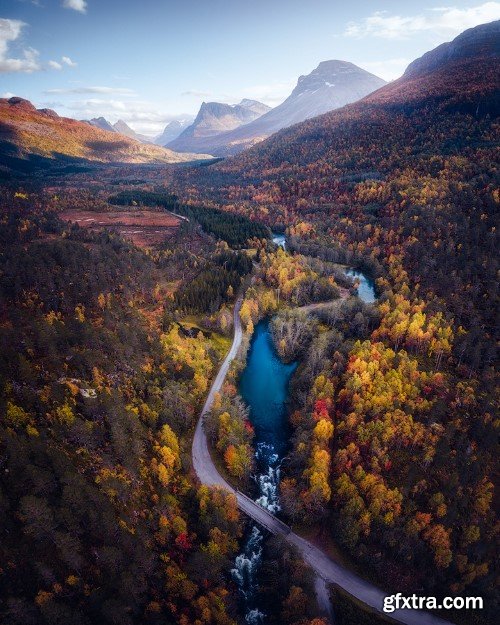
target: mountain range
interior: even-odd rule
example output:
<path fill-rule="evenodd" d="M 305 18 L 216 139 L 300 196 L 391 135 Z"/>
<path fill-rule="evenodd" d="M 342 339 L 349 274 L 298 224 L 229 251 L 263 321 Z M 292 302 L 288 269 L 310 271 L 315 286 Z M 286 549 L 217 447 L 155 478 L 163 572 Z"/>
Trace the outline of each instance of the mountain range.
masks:
<path fill-rule="evenodd" d="M 500 75 L 498 71 L 498 62 L 500 54 L 500 20 L 465 31 L 453 41 L 440 46 L 410 64 L 402 77 L 388 84 L 355 103 L 280 131 L 251 149 L 214 167 L 219 170 L 238 172 L 245 176 L 256 174 L 262 179 L 262 172 L 280 166 L 280 177 L 294 176 L 297 165 L 311 167 L 310 176 L 314 176 L 314 168 L 321 168 L 321 162 L 336 163 L 341 170 L 361 168 L 359 162 L 351 156 L 347 157 L 344 146 L 347 140 L 353 151 L 359 150 L 367 151 L 370 139 L 376 145 L 380 144 L 380 137 L 396 137 L 398 129 L 408 133 L 408 140 L 414 141 L 417 129 L 434 122 L 436 115 L 446 113 L 442 118 L 448 121 L 453 113 L 465 113 L 480 116 L 490 115 L 496 118 L 500 111 Z"/>
<path fill-rule="evenodd" d="M 114 125 L 105 118 L 101 117 L 93 118 L 89 120 L 82 120 L 102 130 L 119 133 L 141 142 L 146 143 L 152 143 L 164 147 L 170 142 L 177 138 L 194 120 L 194 116 L 187 116 L 183 119 L 178 120 L 174 120 L 168 123 L 160 134 L 154 137 L 149 137 L 136 132 L 125 122 L 120 119 Z"/>
<path fill-rule="evenodd" d="M 273 110 L 259 102 L 246 99 L 235 105 L 215 102 L 203 103 L 193 123 L 188 119 L 172 121 L 158 137 L 151 139 L 135 132 L 122 120 L 111 125 L 103 116 L 85 122 L 61 117 L 50 109 L 37 109 L 29 102 L 20 98 L 0 99 L 0 125 L 1 154 L 5 163 L 23 167 L 22 161 L 73 159 L 82 159 L 100 162 L 183 162 L 213 156 L 229 156 L 261 142 L 261 151 L 251 151 L 251 160 L 258 159 L 258 154 L 271 154 L 277 144 L 281 153 L 284 144 L 301 145 L 301 159 L 306 158 L 308 146 L 314 143 L 311 137 L 324 137 L 333 126 L 338 133 L 349 118 L 360 117 L 360 128 L 366 124 L 366 117 L 385 108 L 418 106 L 418 101 L 433 101 L 437 106 L 459 92 L 462 109 L 466 93 L 471 95 L 471 106 L 483 113 L 498 106 L 498 94 L 479 99 L 475 68 L 471 60 L 480 58 L 489 70 L 481 84 L 489 86 L 498 85 L 498 72 L 491 69 L 491 61 L 499 56 L 498 21 L 466 31 L 452 42 L 441 45 L 410 64 L 403 77 L 387 85 L 383 80 L 351 63 L 336 60 L 323 62 L 309 75 L 301 76 L 289 97 Z M 312 155 L 332 144 L 329 137 L 324 146 L 315 145 Z M 293 163 L 297 155 L 290 153 L 284 161 Z M 239 165 L 237 160 L 224 167 L 234 170 Z M 152 144 L 166 142 L 166 150 Z M 270 141 L 262 141 L 271 135 Z"/>
<path fill-rule="evenodd" d="M 189 126 L 175 139 L 166 145 L 170 148 L 179 152 L 192 151 L 200 151 L 202 144 L 211 145 L 211 138 L 235 129 L 252 122 L 271 110 L 268 106 L 255 100 L 243 99 L 240 103 L 233 105 L 216 102 L 203 102 L 194 122 Z"/>
<path fill-rule="evenodd" d="M 258 116 L 251 122 L 223 132 L 209 134 L 193 133 L 188 142 L 182 142 L 182 136 L 167 145 L 172 149 L 180 151 L 185 150 L 207 152 L 217 156 L 224 156 L 236 153 L 266 138 L 281 129 L 341 107 L 357 100 L 387 84 L 384 80 L 348 62 L 336 60 L 321 62 L 316 69 L 309 74 L 299 78 L 296 86 L 290 95 L 282 104 Z M 189 127 L 183 134 L 190 135 Z M 203 105 L 198 117 L 204 113 Z"/>
<path fill-rule="evenodd" d="M 203 102 L 195 118 L 187 118 L 170 122 L 161 134 L 152 138 L 137 133 L 122 120 L 112 124 L 102 116 L 85 121 L 92 126 L 110 132 L 118 133 L 143 143 L 153 143 L 181 153 L 189 152 L 225 156 L 236 153 L 264 139 L 281 129 L 343 106 L 361 98 L 385 84 L 383 80 L 349 62 L 334 60 L 320 63 L 316 69 L 308 75 L 299 77 L 296 87 L 285 101 L 274 109 L 256 100 L 244 99 L 236 105 L 218 102 Z"/>
<path fill-rule="evenodd" d="M 115 132 L 144 143 L 153 143 L 153 141 L 148 137 L 135 132 L 127 123 L 120 119 L 114 124 L 112 124 L 102 116 L 97 118 L 93 118 L 89 120 L 81 120 L 87 122 L 97 128 L 111 132 Z"/>
<path fill-rule="evenodd" d="M 18 97 L 0 98 L 0 147 L 1 169 L 6 170 L 10 169 L 26 171 L 59 163 L 66 163 L 78 161 L 135 163 L 170 163 L 185 162 L 202 158 L 200 154 L 178 154 L 166 148 L 140 142 L 116 131 L 116 127 L 109 130 L 87 122 L 61 117 L 55 111 L 48 109 L 37 109 L 27 100 Z"/>

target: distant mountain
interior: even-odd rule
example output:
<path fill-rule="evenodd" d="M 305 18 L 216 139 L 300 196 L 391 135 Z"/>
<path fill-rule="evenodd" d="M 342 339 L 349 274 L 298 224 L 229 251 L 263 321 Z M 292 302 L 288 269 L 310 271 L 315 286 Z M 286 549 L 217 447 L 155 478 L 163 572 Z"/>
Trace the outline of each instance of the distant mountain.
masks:
<path fill-rule="evenodd" d="M 386 84 L 384 80 L 364 70 L 349 62 L 333 60 L 320 63 L 317 68 L 307 75 L 299 77 L 297 85 L 288 98 L 280 105 L 267 115 L 265 120 L 261 120 L 260 128 L 272 133 L 283 128 L 341 107 L 358 100 Z"/>
<path fill-rule="evenodd" d="M 94 123 L 84 122 L 62 117 L 50 109 L 37 110 L 29 101 L 16 97 L 0 100 L 0 169 L 30 171 L 39 167 L 46 167 L 50 165 L 88 161 L 97 162 L 148 163 L 168 163 L 183 162 L 203 158 L 199 155 L 177 154 L 170 150 L 158 146 L 146 145 L 117 133 L 115 129 L 103 130 Z M 102 120 L 91 120 L 96 121 L 100 124 Z"/>
<path fill-rule="evenodd" d="M 348 62 L 335 60 L 321 62 L 316 69 L 308 75 L 300 77 L 296 86 L 290 95 L 283 103 L 252 122 L 225 133 L 217 135 L 214 139 L 199 141 L 196 149 L 202 151 L 209 150 L 212 154 L 221 156 L 236 153 L 266 138 L 281 129 L 341 107 L 358 100 L 387 84 L 384 80 Z"/>
<path fill-rule="evenodd" d="M 143 143 L 153 143 L 151 139 L 143 135 L 137 133 L 131 128 L 122 120 L 120 119 L 112 126 L 115 131 L 128 137 L 134 139 Z"/>
<path fill-rule="evenodd" d="M 204 151 L 199 147 L 207 139 L 249 123 L 271 110 L 268 106 L 257 101 L 245 99 L 238 104 L 232 105 L 216 102 L 203 102 L 194 122 L 175 139 L 167 144 L 169 148 L 179 151 Z"/>
<path fill-rule="evenodd" d="M 194 117 L 187 117 L 186 119 L 178 120 L 174 120 L 168 123 L 165 127 L 162 133 L 154 138 L 153 142 L 158 145 L 165 146 L 170 142 L 177 138 L 186 128 L 188 126 L 194 121 Z"/>
<path fill-rule="evenodd" d="M 95 127 L 104 130 L 111 132 L 117 132 L 111 123 L 102 116 L 97 118 L 93 118 L 89 120 L 83 120 Z"/>
<path fill-rule="evenodd" d="M 83 120 L 95 127 L 105 131 L 118 133 L 140 142 L 145 143 L 153 143 L 148 137 L 137 133 L 122 120 L 118 120 L 115 124 L 111 124 L 107 119 L 101 116 L 97 118 L 93 118 L 89 120 Z"/>
<path fill-rule="evenodd" d="M 460 153 L 461 142 L 474 144 L 475 136 L 465 124 L 485 118 L 496 120 L 500 114 L 500 20 L 465 31 L 452 42 L 443 44 L 410 64 L 403 76 L 353 104 L 282 130 L 247 151 L 210 168 L 211 180 L 204 181 L 207 172 L 196 172 L 199 188 L 213 189 L 213 176 L 220 180 L 216 191 L 224 196 L 223 172 L 228 187 L 252 185 L 254 193 L 260 193 L 258 180 L 265 186 L 266 182 L 274 181 L 279 168 L 280 185 L 286 190 L 286 207 L 293 205 L 292 183 L 298 176 L 316 180 L 310 191 L 319 190 L 319 197 L 309 197 L 307 205 L 316 205 L 329 194 L 330 185 L 335 186 L 342 176 L 358 176 L 360 168 L 369 174 L 383 175 L 392 167 L 396 170 L 402 161 L 401 150 L 403 145 L 421 155 L 432 147 L 436 153 Z M 256 126 L 254 122 L 243 129 L 250 130 Z M 302 186 L 297 186 L 302 190 L 301 201 L 306 197 Z M 257 121 L 265 122 L 269 113 Z M 423 133 L 428 133 L 429 137 L 424 143 Z M 469 117 L 463 120 L 458 113 Z M 190 179 L 190 187 L 197 183 Z M 279 196 L 274 199 L 277 205 Z"/>

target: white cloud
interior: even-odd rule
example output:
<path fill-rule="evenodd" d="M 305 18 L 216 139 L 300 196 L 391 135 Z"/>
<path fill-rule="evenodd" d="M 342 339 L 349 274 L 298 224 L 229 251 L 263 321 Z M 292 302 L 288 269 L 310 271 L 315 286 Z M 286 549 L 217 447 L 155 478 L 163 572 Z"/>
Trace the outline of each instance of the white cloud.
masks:
<path fill-rule="evenodd" d="M 15 94 L 11 92 L 5 92 L 1 94 L 0 93 L 0 98 L 4 98 L 9 99 L 12 97 L 15 97 Z"/>
<path fill-rule="evenodd" d="M 126 111 L 129 104 L 123 101 L 117 100 L 106 100 L 93 98 L 83 101 L 75 101 L 65 106 L 70 110 L 96 112 L 105 108 L 109 111 Z"/>
<path fill-rule="evenodd" d="M 211 97 L 213 94 L 211 92 L 207 92 L 195 90 L 189 90 L 181 93 L 181 96 L 196 97 Z"/>
<path fill-rule="evenodd" d="M 63 69 L 64 66 L 72 67 L 76 67 L 77 63 L 73 62 L 69 57 L 65 56 L 63 56 L 60 61 L 56 61 L 52 60 L 48 62 L 48 67 L 52 69 L 57 70 L 59 71 Z"/>
<path fill-rule="evenodd" d="M 461 9 L 455 6 L 441 7 L 436 7 L 425 13 L 410 16 L 392 15 L 385 11 L 375 13 L 361 21 L 348 23 L 346 30 L 344 34 L 349 37 L 362 38 L 369 36 L 395 40 L 407 39 L 413 36 L 426 32 L 443 37 L 454 37 L 466 29 L 495 20 L 500 18 L 500 2 L 491 1 L 473 7 Z"/>
<path fill-rule="evenodd" d="M 19 38 L 23 29 L 27 25 L 19 20 L 0 18 L 0 73 L 15 72 L 23 72 L 30 73 L 40 69 L 40 65 L 38 59 L 38 51 L 32 48 L 23 49 L 21 58 L 15 58 L 9 57 L 9 48 L 10 44 Z"/>
<path fill-rule="evenodd" d="M 87 4 L 86 0 L 63 0 L 63 7 L 65 8 L 74 10 L 83 13 L 85 13 L 87 8 Z"/>
<path fill-rule="evenodd" d="M 79 94 L 83 95 L 88 94 L 97 94 L 129 96 L 135 96 L 136 92 L 131 89 L 114 87 L 98 86 L 90 86 L 88 87 L 79 87 L 64 89 L 65 88 L 60 88 L 45 90 L 43 93 L 47 95 L 60 94 L 58 95 L 71 94 Z"/>

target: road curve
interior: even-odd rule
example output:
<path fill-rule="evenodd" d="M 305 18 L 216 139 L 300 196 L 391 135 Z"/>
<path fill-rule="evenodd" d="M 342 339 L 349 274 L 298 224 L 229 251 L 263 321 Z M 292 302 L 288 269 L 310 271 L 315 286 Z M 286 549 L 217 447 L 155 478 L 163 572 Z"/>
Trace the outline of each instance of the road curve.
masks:
<path fill-rule="evenodd" d="M 305 560 L 320 578 L 339 587 L 367 606 L 401 623 L 408 625 L 449 625 L 451 624 L 423 610 L 397 610 L 389 614 L 382 612 L 383 602 L 387 594 L 375 586 L 351 572 L 330 558 L 316 546 L 291 531 L 289 527 L 243 493 L 234 489 L 219 473 L 211 458 L 203 425 L 203 418 L 211 409 L 214 399 L 215 393 L 220 391 L 230 365 L 237 353 L 242 341 L 242 331 L 239 313 L 242 301 L 240 297 L 236 303 L 234 311 L 234 336 L 232 345 L 218 372 L 208 394 L 195 430 L 192 448 L 193 467 L 201 483 L 210 486 L 220 486 L 230 491 L 237 497 L 238 507 L 246 514 L 274 534 L 283 535 L 287 541 L 298 549 Z"/>

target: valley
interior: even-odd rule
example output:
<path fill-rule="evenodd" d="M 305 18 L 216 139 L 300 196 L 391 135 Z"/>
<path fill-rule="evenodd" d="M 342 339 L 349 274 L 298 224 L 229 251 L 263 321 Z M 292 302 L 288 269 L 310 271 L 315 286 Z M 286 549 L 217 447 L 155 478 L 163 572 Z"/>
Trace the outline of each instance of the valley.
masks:
<path fill-rule="evenodd" d="M 499 205 L 500 21 L 477 23 L 411 62 L 400 77 L 389 82 L 348 61 L 312 61 L 305 46 L 302 67 L 317 67 L 297 79 L 251 86 L 241 71 L 241 87 L 225 90 L 226 71 L 213 75 L 208 61 L 219 40 L 202 49 L 208 62 L 190 76 L 180 75 L 186 53 L 164 57 L 154 85 L 168 103 L 164 85 L 177 77 L 178 109 L 159 112 L 116 72 L 113 85 L 62 83 L 66 72 L 89 71 L 71 56 L 49 61 L 11 46 L 26 23 L 0 17 L 0 71 L 31 62 L 19 82 L 49 74 L 62 81 L 44 89 L 56 108 L 74 111 L 75 120 L 7 91 L 0 101 L 0 619 L 8 625 L 376 625 L 394 621 L 414 625 L 494 625 L 500 602 L 495 568 L 498 549 L 498 225 Z M 394 595 L 480 600 L 483 609 L 385 609 L 385 598 Z M 342 42 L 352 37 L 361 50 L 381 22 L 393 29 L 401 23 L 380 12 L 365 21 L 347 22 Z M 93 19 L 91 1 L 57 7 L 59 19 Z M 451 10 L 442 6 L 415 22 L 420 29 Z M 279 59 L 260 46 L 256 27 L 254 52 L 269 65 Z M 169 35 L 157 50 L 162 52 L 181 26 L 173 11 Z M 220 61 L 235 72 L 241 56 L 233 51 Z M 50 10 L 20 2 L 18 12 Z M 123 26 L 127 6 L 113 18 Z M 126 37 L 131 51 L 144 42 Z M 141 80 L 153 74 L 141 63 Z M 403 49 L 411 37 L 394 38 Z M 285 99 L 268 95 L 275 88 Z"/>

